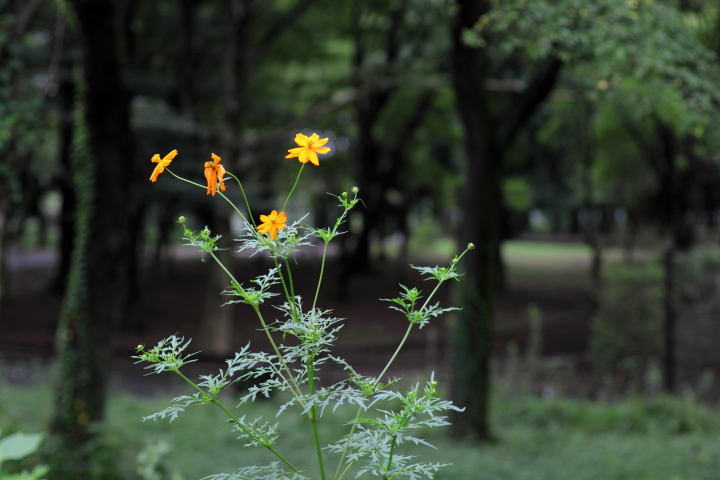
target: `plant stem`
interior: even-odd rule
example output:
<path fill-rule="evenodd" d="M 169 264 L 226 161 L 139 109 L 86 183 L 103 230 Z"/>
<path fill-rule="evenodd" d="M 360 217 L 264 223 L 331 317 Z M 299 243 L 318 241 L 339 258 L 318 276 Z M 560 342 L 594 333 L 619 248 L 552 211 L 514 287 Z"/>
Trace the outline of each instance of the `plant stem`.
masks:
<path fill-rule="evenodd" d="M 289 199 L 297 185 L 301 174 L 304 168 L 305 164 L 303 163 L 296 178 L 295 182 L 285 201 L 285 202 L 281 211 L 284 211 Z"/>
<path fill-rule="evenodd" d="M 291 389 L 294 395 L 299 396 L 300 394 L 300 389 L 298 384 L 291 371 L 285 362 L 269 331 L 265 322 L 257 306 L 253 305 L 253 309 L 254 309 L 273 348 L 275 353 L 289 376 L 297 391 L 297 393 Z M 239 283 L 219 259 L 215 256 L 213 252 L 210 252 L 211 257 L 215 260 L 230 278 L 233 283 L 239 285 Z"/>
<path fill-rule="evenodd" d="M 286 298 L 291 308 L 291 312 L 293 316 L 293 320 L 298 318 L 295 308 L 294 300 L 291 296 L 289 292 L 283 276 L 279 265 L 276 258 L 272 257 L 273 261 L 276 268 L 281 281 L 282 286 L 286 296 Z"/>
<path fill-rule="evenodd" d="M 245 202 L 248 213 L 248 215 L 250 218 L 254 227 L 256 224 L 250 208 L 249 202 L 241 182 L 240 181 L 236 176 L 231 173 L 226 171 L 227 174 L 234 178 L 237 182 L 239 186 Z"/>
<path fill-rule="evenodd" d="M 206 392 L 185 376 L 176 368 L 172 370 L 177 374 L 194 388 L 200 392 L 204 396 L 211 398 L 211 402 L 223 410 L 232 420 L 235 424 L 255 441 L 260 443 L 257 436 L 254 432 L 241 423 L 239 419 L 222 404 L 217 397 Z M 294 471 L 299 474 L 299 470 L 286 459 L 270 445 L 263 445 L 274 454 Z"/>
<path fill-rule="evenodd" d="M 294 288 L 294 283 L 292 277 L 291 270 L 289 264 L 290 263 L 288 258 L 286 258 L 285 261 L 286 268 L 288 276 L 288 282 L 290 289 L 290 294 L 293 301 L 293 303 L 295 299 Z"/>
<path fill-rule="evenodd" d="M 339 480 L 342 478 L 349 467 L 349 465 L 338 479 L 337 475 L 340 470 L 343 461 L 347 452 L 348 447 L 355 428 L 357 424 L 356 422 L 359 417 L 363 407 L 359 407 L 355 418 L 352 424 L 352 426 L 347 438 L 338 466 L 335 473 L 334 480 Z"/>
<path fill-rule="evenodd" d="M 349 469 L 355 462 L 356 461 L 351 461 L 337 480 L 341 480 Z"/>
<path fill-rule="evenodd" d="M 236 283 L 234 284 L 240 285 L 234 277 L 224 265 L 216 256 L 213 252 L 208 252 L 211 256 L 218 264 L 228 276 L 231 280 L 231 282 Z"/>
<path fill-rule="evenodd" d="M 330 240 L 336 236 L 338 228 L 342 223 L 344 219 L 347 215 L 350 209 L 354 203 L 354 198 L 353 203 L 349 204 L 352 205 L 349 207 L 345 200 L 341 200 L 345 206 L 344 210 L 340 217 L 337 219 L 332 231 L 329 236 L 325 239 L 325 243 L 322 257 L 321 268 L 315 295 L 313 303 L 313 309 L 315 308 L 321 285 L 324 273 L 324 268 L 325 264 L 328 245 Z M 355 198 L 357 198 L 357 194 L 355 194 Z"/>
<path fill-rule="evenodd" d="M 288 366 L 285 361 L 273 339 L 271 334 L 265 323 L 258 306 L 253 306 L 254 309 L 272 346 L 273 349 L 288 375 L 296 389 L 297 393 L 291 389 L 292 393 L 296 396 L 300 396 L 300 388 L 296 380 Z"/>
<path fill-rule="evenodd" d="M 326 480 L 321 447 L 317 426 L 317 420 L 316 416 L 317 410 L 316 406 L 312 406 L 310 419 L 312 424 L 313 432 L 316 448 L 320 471 L 322 480 Z M 306 365 L 308 373 L 308 383 L 310 396 L 314 395 L 314 367 L 313 365 L 314 355 L 308 358 Z"/>
<path fill-rule="evenodd" d="M 392 463 L 393 453 L 396 443 L 397 436 L 393 434 L 389 456 L 387 468 L 385 469 L 389 471 L 391 467 Z M 388 479 L 387 474 L 382 477 L 386 480 Z"/>
<path fill-rule="evenodd" d="M 216 192 L 232 206 L 232 207 L 240 216 L 245 223 L 249 223 L 243 213 L 239 211 L 232 201 L 230 201 L 222 192 L 218 191 Z M 201 188 L 205 189 L 208 187 L 188 180 L 173 173 L 169 168 L 165 168 L 165 170 L 175 177 L 185 182 Z"/>
<path fill-rule="evenodd" d="M 315 295 L 312 307 L 314 311 L 319 293 L 323 277 L 327 250 L 329 241 L 325 241 L 325 243 L 322 257 L 321 268 Z"/>
<path fill-rule="evenodd" d="M 381 373 L 376 379 L 376 383 L 380 381 L 396 358 L 407 339 L 412 329 L 413 324 L 410 324 L 401 342 L 391 358 Z M 341 466 L 347 451 L 348 446 L 355 428 L 356 423 L 353 423 L 349 434 L 337 468 L 335 476 L 337 477 L 337 474 Z M 421 308 L 421 310 L 425 309 L 429 302 L 435 294 L 444 280 L 440 280 L 426 300 Z M 459 261 L 466 252 L 470 249 L 468 247 L 462 254 L 457 257 Z M 362 407 L 360 407 L 356 416 L 356 421 L 362 411 Z M 456 264 L 455 262 L 451 268 L 454 270 Z M 336 478 L 335 480 L 341 480 Z"/>
<path fill-rule="evenodd" d="M 410 324 L 408 327 L 404 336 L 393 355 L 383 370 L 377 378 L 376 376 L 376 383 L 379 383 L 381 379 L 387 371 L 399 353 L 407 339 L 408 338 L 414 324 Z"/>

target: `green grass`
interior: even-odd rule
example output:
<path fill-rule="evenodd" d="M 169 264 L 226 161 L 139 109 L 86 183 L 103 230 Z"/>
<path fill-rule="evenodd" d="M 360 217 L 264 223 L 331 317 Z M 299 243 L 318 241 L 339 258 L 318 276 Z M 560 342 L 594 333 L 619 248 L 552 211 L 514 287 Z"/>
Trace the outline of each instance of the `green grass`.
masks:
<path fill-rule="evenodd" d="M 439 449 L 410 446 L 403 453 L 415 454 L 428 461 L 454 463 L 440 471 L 435 478 L 459 480 L 553 480 L 566 478 L 576 480 L 715 480 L 720 470 L 720 414 L 684 398 L 637 399 L 611 404 L 564 399 L 504 398 L 494 403 L 494 429 L 499 441 L 489 445 L 478 445 L 471 442 L 452 443 L 446 436 L 447 430 L 437 429 L 424 436 Z M 164 408 L 169 398 L 141 398 L 118 392 L 110 394 L 106 439 L 106 456 L 117 462 L 123 478 L 134 478 L 135 458 L 140 450 L 159 441 L 167 441 L 172 447 L 165 460 L 170 467 L 181 472 L 184 479 L 198 479 L 213 473 L 230 472 L 236 467 L 270 461 L 274 458 L 262 448 L 242 448 L 242 442 L 230 432 L 222 412 L 212 406 L 192 407 L 175 421 L 142 422 L 141 417 Z M 48 422 L 51 392 L 46 386 L 12 387 L 4 385 L 0 390 L 0 422 L 8 434 L 10 430 L 41 431 Z M 277 448 L 302 469 L 312 469 L 315 459 L 309 424 L 303 417 L 285 413 L 281 418 L 283 429 Z M 274 421 L 277 400 L 257 402 L 241 412 L 251 417 L 262 415 L 267 421 Z M 321 439 L 329 441 L 345 433 L 346 426 L 327 426 L 321 430 Z M 325 462 L 333 472 L 338 460 L 328 454 Z M 342 419 L 355 414 L 355 409 L 339 409 Z M 326 420 L 334 418 L 326 412 Z"/>
<path fill-rule="evenodd" d="M 548 260 L 552 261 L 564 259 L 569 260 L 589 260 L 591 254 L 591 250 L 587 245 L 578 243 L 542 242 L 517 240 L 504 241 L 502 248 L 502 253 L 508 261 L 529 259 Z"/>

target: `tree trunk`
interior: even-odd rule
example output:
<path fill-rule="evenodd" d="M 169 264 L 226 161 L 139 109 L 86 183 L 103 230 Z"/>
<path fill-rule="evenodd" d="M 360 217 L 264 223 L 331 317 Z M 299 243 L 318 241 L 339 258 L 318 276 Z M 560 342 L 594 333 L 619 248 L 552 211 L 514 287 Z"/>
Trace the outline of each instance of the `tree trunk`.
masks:
<path fill-rule="evenodd" d="M 247 31 L 251 16 L 249 0 L 231 0 L 230 5 L 231 27 L 225 52 L 224 67 L 223 112 L 220 130 L 220 153 L 227 169 L 242 178 L 239 171 L 240 143 L 242 128 L 242 108 L 246 85 L 246 79 L 249 75 L 247 61 L 248 52 Z M 210 273 L 205 299 L 204 311 L 199 338 L 199 344 L 203 351 L 219 355 L 225 355 L 231 351 L 232 321 L 234 306 L 230 305 L 220 308 L 227 299 L 220 293 L 231 283 L 226 274 L 219 267 Z M 225 245 L 232 247 L 229 224 L 230 210 L 223 205 L 211 207 L 213 234 L 222 235 Z M 231 269 L 232 249 L 216 252 L 217 258 L 229 269 Z M 213 198 L 212 202 L 225 202 L 220 198 Z"/>
<path fill-rule="evenodd" d="M 664 279 L 663 283 L 664 337 L 664 347 L 663 370 L 664 388 L 667 393 L 673 393 L 676 386 L 676 347 L 675 335 L 677 316 L 675 301 L 675 255 L 682 236 L 682 220 L 680 208 L 680 202 L 678 174 L 676 164 L 677 148 L 675 134 L 671 128 L 658 120 L 657 127 L 657 136 L 661 147 L 660 158 L 664 165 L 662 171 L 664 177 L 661 181 L 665 210 L 665 219 L 670 231 L 663 258 Z"/>
<path fill-rule="evenodd" d="M 70 277 L 57 331 L 58 382 L 51 428 L 53 452 L 50 457 L 53 479 L 90 479 L 93 459 L 89 455 L 88 443 L 93 436 L 91 425 L 103 421 L 107 381 L 106 374 L 112 351 L 112 339 L 125 308 L 130 239 L 129 228 L 129 189 L 131 169 L 127 168 L 133 152 L 129 121 L 129 97 L 121 84 L 114 32 L 115 27 L 113 3 L 109 0 L 72 0 L 82 44 L 82 100 L 78 103 L 85 108 L 75 116 L 73 172 L 77 194 L 76 231 Z"/>
<path fill-rule="evenodd" d="M 56 182 L 62 198 L 62 204 L 60 216 L 60 260 L 53 287 L 56 292 L 64 295 L 70 268 L 74 237 L 76 200 L 72 176 L 71 153 L 74 126 L 73 125 L 73 112 L 75 83 L 64 77 L 59 83 L 58 101 L 60 108 L 59 116 L 58 149 L 60 172 L 57 177 Z"/>
<path fill-rule="evenodd" d="M 489 8 L 489 2 L 481 1 L 459 0 L 457 13 L 452 20 L 452 76 L 458 109 L 465 131 L 465 148 L 467 164 L 466 179 L 461 201 L 464 217 L 459 236 L 462 247 L 472 242 L 477 248 L 464 260 L 465 274 L 457 290 L 459 310 L 456 316 L 452 347 L 454 376 L 452 396 L 455 404 L 468 409 L 453 423 L 454 433 L 459 436 L 471 434 L 481 441 L 492 438 L 488 418 L 489 405 L 491 340 L 498 246 L 498 216 L 501 198 L 500 181 L 501 151 L 496 142 L 494 123 L 487 91 L 483 87 L 489 62 L 482 50 L 469 47 L 462 42 L 462 28 L 470 28 Z"/>
<path fill-rule="evenodd" d="M 504 150 L 509 147 L 519 130 L 546 99 L 557 81 L 562 62 L 555 57 L 549 57 L 540 62 L 526 90 L 519 95 L 501 115 L 494 114 L 490 94 L 483 88 L 491 63 L 483 50 L 470 47 L 462 41 L 463 30 L 472 28 L 484 13 L 489 11 L 492 3 L 487 0 L 456 0 L 456 14 L 451 19 L 452 48 L 451 59 L 451 70 L 458 111 L 465 130 L 465 147 L 467 164 L 466 181 L 461 198 L 464 217 L 459 236 L 462 247 L 469 242 L 475 243 L 477 250 L 471 253 L 465 263 L 466 274 L 457 291 L 459 306 L 464 309 L 457 314 L 453 339 L 453 363 L 454 373 L 453 396 L 455 403 L 469 408 L 454 423 L 454 433 L 459 436 L 472 433 L 480 440 L 489 440 L 491 436 L 488 419 L 489 404 L 491 339 L 495 292 L 498 272 L 499 212 L 501 201 L 501 169 Z"/>
<path fill-rule="evenodd" d="M 603 215 L 607 214 L 594 203 L 594 187 L 592 171 L 594 163 L 594 157 L 591 134 L 591 123 L 592 111 L 589 106 L 582 111 L 582 133 L 580 137 L 580 147 L 583 156 L 582 171 L 582 183 L 583 207 L 586 213 L 586 223 L 584 227 L 585 241 L 591 250 L 592 254 L 590 273 L 593 289 L 597 293 L 602 281 L 602 247 L 600 222 L 605 221 L 596 218 L 596 212 Z"/>

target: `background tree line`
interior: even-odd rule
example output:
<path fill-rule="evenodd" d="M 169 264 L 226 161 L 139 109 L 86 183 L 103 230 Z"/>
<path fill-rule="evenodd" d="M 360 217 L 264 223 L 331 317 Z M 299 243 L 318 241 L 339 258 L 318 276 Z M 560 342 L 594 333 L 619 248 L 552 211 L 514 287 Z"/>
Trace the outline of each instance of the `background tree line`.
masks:
<path fill-rule="evenodd" d="M 276 192 L 283 190 L 289 163 L 281 161 L 288 139 L 301 130 L 321 131 L 331 138 L 334 153 L 317 173 L 317 188 L 308 194 L 308 206 L 319 224 L 329 219 L 329 204 L 321 194 L 358 184 L 366 208 L 354 212 L 352 232 L 344 240 L 337 295 L 350 295 L 352 277 L 373 266 L 372 240 L 400 233 L 407 242 L 413 217 L 429 209 L 436 229 L 477 245 L 457 294 L 462 311 L 456 317 L 453 343 L 454 401 L 469 408 L 455 433 L 490 439 L 488 394 L 494 300 L 505 284 L 500 243 L 526 230 L 529 211 L 540 210 L 550 217 L 551 229 L 579 232 L 594 251 L 593 276 L 601 286 L 604 234 L 620 210 L 626 216 L 628 253 L 641 226 L 652 226 L 663 243 L 663 377 L 666 390 L 676 389 L 677 254 L 699 242 L 699 226 L 714 228 L 718 218 L 717 123 L 720 38 L 720 8 L 712 1 L 604 0 L 590 4 L 580 0 L 537 1 L 441 0 L 376 1 L 284 0 L 271 1 L 111 0 L 1 1 L 0 9 L 0 280 L 7 249 L 35 225 L 41 243 L 48 233 L 48 198 L 58 198 L 60 264 L 54 286 L 65 298 L 58 316 L 57 350 L 60 368 L 54 420 L 58 479 L 88 476 L 86 444 L 92 423 L 102 419 L 112 339 L 118 329 L 143 329 L 132 314 L 153 276 L 140 268 L 149 236 L 153 236 L 158 250 L 167 243 L 178 212 L 190 210 L 219 235 L 230 233 L 230 212 L 206 202 L 189 203 L 184 187 L 145 183 L 150 156 L 177 148 L 181 155 L 173 167 L 191 178 L 212 150 L 245 182 L 255 203 L 272 208 Z M 207 293 L 203 350 L 222 354 L 229 349 L 230 309 L 217 309 L 221 299 Z M 220 276 L 209 281 L 207 292 L 222 291 Z"/>

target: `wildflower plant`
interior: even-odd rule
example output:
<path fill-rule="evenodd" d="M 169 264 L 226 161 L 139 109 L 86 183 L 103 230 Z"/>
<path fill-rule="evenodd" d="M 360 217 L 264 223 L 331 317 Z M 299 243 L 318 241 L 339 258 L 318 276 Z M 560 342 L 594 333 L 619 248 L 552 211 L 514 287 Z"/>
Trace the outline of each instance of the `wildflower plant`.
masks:
<path fill-rule="evenodd" d="M 437 316 L 452 310 L 430 302 L 445 281 L 459 279 L 457 269 L 460 259 L 473 247 L 472 243 L 446 267 L 412 267 L 436 285 L 424 300 L 419 289 L 402 286 L 398 298 L 388 299 L 391 308 L 402 313 L 408 322 L 407 331 L 380 374 L 374 377 L 360 375 L 344 360 L 330 353 L 343 321 L 317 306 L 329 243 L 338 236 L 350 210 L 361 202 L 358 187 L 335 196 L 342 211 L 332 227 L 314 228 L 303 224 L 305 217 L 290 222 L 284 211 L 307 163 L 319 166 L 318 154 L 328 153 L 327 139 L 299 134 L 294 138 L 299 147 L 290 149 L 286 158 L 297 158 L 301 164 L 296 180 L 281 209 L 259 217 L 260 223 L 256 223 L 240 180 L 222 166 L 220 157 L 214 154 L 204 165 L 207 184 L 203 185 L 177 176 L 168 167 L 178 153 L 174 150 L 162 159 L 156 154 L 151 161 L 157 164 L 151 178 L 154 183 L 164 170 L 179 179 L 205 189 L 207 194 L 219 195 L 233 207 L 243 220 L 244 228 L 238 239 L 240 251 L 265 252 L 274 263 L 269 272 L 243 285 L 216 256 L 218 236 L 214 236 L 207 227 L 199 231 L 188 229 L 184 217 L 180 217 L 186 242 L 214 260 L 227 275 L 229 284 L 223 293 L 229 297 L 228 303 L 242 303 L 251 306 L 271 346 L 271 352 L 253 351 L 248 343 L 226 361 L 226 367 L 214 375 L 202 375 L 196 382 L 183 375 L 182 366 L 194 361 L 189 341 L 176 335 L 163 339 L 153 348 L 138 346 L 136 360 L 146 363 L 150 373 L 174 372 L 191 387 L 191 393 L 173 399 L 169 407 L 143 419 L 174 419 L 190 406 L 212 404 L 227 414 L 229 422 L 247 447 L 262 447 L 273 453 L 278 460 L 267 465 L 242 467 L 232 473 L 217 474 L 205 478 L 216 480 L 270 480 L 341 479 L 356 465 L 355 478 L 430 478 L 443 464 L 423 462 L 401 452 L 405 442 L 433 446 L 415 434 L 416 430 L 448 425 L 444 412 L 461 409 L 439 397 L 434 373 L 423 387 L 418 384 L 405 393 L 391 389 L 396 380 L 383 380 L 414 327 L 421 328 Z M 317 456 L 317 472 L 300 471 L 293 463 L 292 452 L 283 452 L 279 424 L 249 418 L 241 413 L 245 404 L 276 391 L 286 393 L 286 401 L 279 408 L 277 416 L 292 411 L 308 417 Z M 290 258 L 299 247 L 313 244 L 314 239 L 321 240 L 323 248 L 320 273 L 311 304 L 295 294 Z M 355 417 L 347 420 L 347 436 L 329 441 L 320 438 L 318 424 L 326 414 L 344 404 L 356 405 L 358 409 Z M 315 373 L 327 362 L 338 364 L 347 374 L 347 378 L 332 385 L 321 385 Z M 227 406 L 218 397 L 221 391 L 238 380 L 251 385 L 241 396 L 235 410 Z M 249 218 L 224 195 L 226 175 L 239 183 Z M 274 299 L 280 317 L 270 321 L 261 314 L 260 305 Z M 331 456 L 337 467 L 327 463 Z M 297 340 L 284 343 L 288 336 Z"/>

